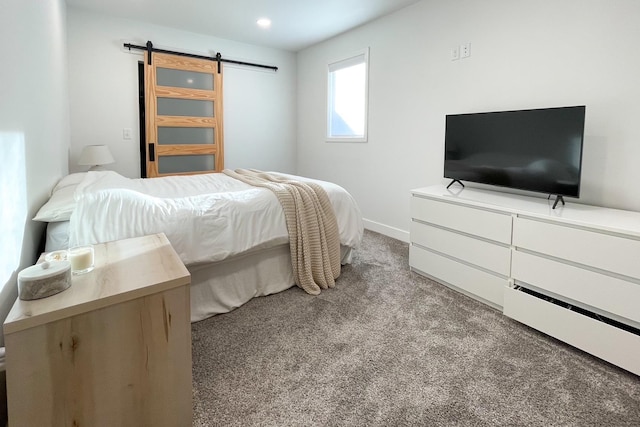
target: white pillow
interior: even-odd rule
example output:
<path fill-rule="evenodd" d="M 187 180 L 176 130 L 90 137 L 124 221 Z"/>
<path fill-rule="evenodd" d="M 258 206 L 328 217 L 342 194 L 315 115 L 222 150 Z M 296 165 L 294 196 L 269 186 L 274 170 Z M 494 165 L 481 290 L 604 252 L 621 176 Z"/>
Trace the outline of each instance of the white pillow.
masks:
<path fill-rule="evenodd" d="M 86 176 L 88 172 L 82 172 L 80 173 L 74 173 L 61 178 L 51 192 L 52 194 L 61 189 L 66 187 L 73 186 L 77 186 Z"/>
<path fill-rule="evenodd" d="M 75 207 L 76 203 L 74 197 L 74 193 L 77 186 L 86 176 L 86 172 L 72 174 L 64 177 L 59 181 L 53 189 L 50 198 L 39 210 L 32 220 L 44 222 L 53 222 L 68 221 Z"/>

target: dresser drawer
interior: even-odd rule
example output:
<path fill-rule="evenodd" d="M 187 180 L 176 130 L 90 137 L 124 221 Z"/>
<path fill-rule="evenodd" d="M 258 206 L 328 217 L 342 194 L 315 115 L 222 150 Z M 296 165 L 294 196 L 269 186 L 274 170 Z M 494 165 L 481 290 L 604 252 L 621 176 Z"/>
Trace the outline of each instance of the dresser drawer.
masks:
<path fill-rule="evenodd" d="M 634 334 L 565 308 L 538 298 L 516 289 L 506 288 L 504 294 L 504 314 L 518 321 L 614 364 L 634 373 L 640 376 L 640 336 Z"/>
<path fill-rule="evenodd" d="M 525 218 L 518 217 L 514 219 L 513 246 L 525 249 L 623 275 L 640 279 L 640 240 L 631 239 L 603 233 L 559 225 Z"/>
<path fill-rule="evenodd" d="M 425 249 L 412 245 L 410 248 L 410 263 L 411 267 L 432 277 L 438 281 L 461 290 L 468 294 L 478 297 L 496 307 L 501 308 L 503 304 L 503 292 L 508 283 L 506 279 L 455 261 Z"/>
<path fill-rule="evenodd" d="M 416 196 L 412 196 L 411 201 L 411 216 L 415 219 L 488 239 L 507 244 L 511 244 L 511 232 L 512 218 L 510 214 L 502 213 L 439 201 Z"/>
<path fill-rule="evenodd" d="M 634 283 L 588 270 L 518 251 L 513 252 L 512 276 L 517 281 L 532 285 L 541 290 L 551 292 L 567 302 L 577 302 L 598 309 L 590 309 L 606 316 L 611 313 L 614 319 L 628 323 L 625 318 L 637 323 L 631 325 L 638 327 L 640 323 L 640 310 L 638 306 L 640 302 L 640 284 Z"/>
<path fill-rule="evenodd" d="M 492 271 L 505 276 L 509 276 L 510 270 L 510 262 L 511 252 L 509 247 L 496 244 L 439 228 L 413 221 L 411 224 L 411 242 L 434 250 Z"/>

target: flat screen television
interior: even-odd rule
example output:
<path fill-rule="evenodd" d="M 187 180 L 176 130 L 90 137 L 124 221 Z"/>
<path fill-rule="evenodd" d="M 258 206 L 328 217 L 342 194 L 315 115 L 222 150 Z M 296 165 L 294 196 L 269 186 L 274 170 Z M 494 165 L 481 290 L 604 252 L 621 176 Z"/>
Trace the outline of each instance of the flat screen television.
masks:
<path fill-rule="evenodd" d="M 446 115 L 444 176 L 458 182 L 466 181 L 542 193 L 558 196 L 579 197 L 585 116 L 586 106 L 565 107 Z"/>

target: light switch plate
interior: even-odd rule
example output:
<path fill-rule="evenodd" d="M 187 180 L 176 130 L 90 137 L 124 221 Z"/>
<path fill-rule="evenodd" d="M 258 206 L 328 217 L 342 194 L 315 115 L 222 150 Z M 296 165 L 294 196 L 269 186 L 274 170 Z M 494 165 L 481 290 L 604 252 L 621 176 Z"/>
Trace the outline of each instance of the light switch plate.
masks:
<path fill-rule="evenodd" d="M 450 52 L 450 56 L 452 61 L 458 60 L 460 57 L 460 52 L 458 47 L 453 47 Z"/>

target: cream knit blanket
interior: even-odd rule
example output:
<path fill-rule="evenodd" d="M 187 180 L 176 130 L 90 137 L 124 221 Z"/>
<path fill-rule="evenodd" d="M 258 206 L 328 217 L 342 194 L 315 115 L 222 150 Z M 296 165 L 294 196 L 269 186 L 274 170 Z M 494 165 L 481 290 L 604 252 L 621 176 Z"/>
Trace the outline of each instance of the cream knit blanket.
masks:
<path fill-rule="evenodd" d="M 335 213 L 325 190 L 318 184 L 298 181 L 256 170 L 238 169 L 234 170 L 224 169 L 223 173 L 250 185 L 269 189 L 276 195 L 283 208 L 290 241 L 290 250 L 295 283 L 309 294 L 318 295 L 322 289 L 333 288 L 340 273 L 340 243 Z"/>

